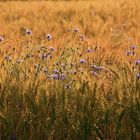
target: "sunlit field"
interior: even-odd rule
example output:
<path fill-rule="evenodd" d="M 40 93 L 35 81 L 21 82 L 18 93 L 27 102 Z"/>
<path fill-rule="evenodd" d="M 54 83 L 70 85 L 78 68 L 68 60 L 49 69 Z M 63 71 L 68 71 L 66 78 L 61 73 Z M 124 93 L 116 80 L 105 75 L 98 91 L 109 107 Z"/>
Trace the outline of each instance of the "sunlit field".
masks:
<path fill-rule="evenodd" d="M 140 0 L 95 0 L 93 1 L 75 1 L 23 2 L 0 2 L 0 140 L 140 140 Z"/>

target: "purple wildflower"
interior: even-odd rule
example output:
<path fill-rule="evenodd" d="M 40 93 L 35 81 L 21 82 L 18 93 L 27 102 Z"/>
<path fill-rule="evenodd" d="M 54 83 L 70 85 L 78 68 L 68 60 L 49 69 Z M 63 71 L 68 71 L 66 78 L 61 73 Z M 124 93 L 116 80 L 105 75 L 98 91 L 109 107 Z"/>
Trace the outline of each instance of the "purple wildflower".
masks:
<path fill-rule="evenodd" d="M 40 53 L 39 58 L 43 60 L 43 59 L 47 59 L 48 55 L 46 54 L 41 54 Z"/>
<path fill-rule="evenodd" d="M 99 75 L 96 73 L 98 72 L 93 71 L 90 72 L 90 73 L 95 76 Z"/>
<path fill-rule="evenodd" d="M 64 80 L 65 78 L 65 74 L 62 73 L 59 77 L 59 79 Z"/>
<path fill-rule="evenodd" d="M 54 47 L 51 46 L 50 49 L 52 51 L 54 51 Z"/>
<path fill-rule="evenodd" d="M 11 56 L 5 56 L 5 60 L 7 61 L 11 61 L 12 57 L 11 59 Z"/>
<path fill-rule="evenodd" d="M 140 59 L 139 59 L 135 61 L 135 63 L 136 65 L 140 64 Z"/>
<path fill-rule="evenodd" d="M 136 75 L 137 79 L 140 79 L 140 73 L 139 73 Z"/>
<path fill-rule="evenodd" d="M 87 62 L 85 59 L 80 59 L 80 63 L 83 64 Z"/>
<path fill-rule="evenodd" d="M 134 50 L 138 47 L 136 45 L 132 45 L 131 47 L 130 45 L 130 49 Z"/>
<path fill-rule="evenodd" d="M 28 35 L 32 35 L 32 31 L 30 29 L 24 28 L 26 34 Z"/>
<path fill-rule="evenodd" d="M 57 73 L 60 71 L 56 69 L 52 71 L 54 72 L 53 73 L 57 74 Z"/>
<path fill-rule="evenodd" d="M 88 52 L 90 52 L 88 53 L 93 52 L 93 50 L 89 48 L 85 51 Z"/>
<path fill-rule="evenodd" d="M 0 42 L 4 41 L 4 37 L 2 36 L 0 36 Z"/>
<path fill-rule="evenodd" d="M 94 70 L 98 71 L 101 71 L 103 68 L 103 66 L 90 65 L 90 68 L 91 66 Z"/>
<path fill-rule="evenodd" d="M 85 38 L 85 36 L 80 34 L 79 37 L 82 42 Z"/>
<path fill-rule="evenodd" d="M 127 56 L 133 55 L 134 53 L 134 52 L 127 50 L 126 52 Z"/>
<path fill-rule="evenodd" d="M 59 75 L 57 74 L 52 74 L 52 78 L 55 80 L 59 79 Z"/>
<path fill-rule="evenodd" d="M 69 73 L 72 74 L 76 75 L 77 71 L 75 70 L 70 70 Z"/>
<path fill-rule="evenodd" d="M 52 38 L 53 37 L 49 34 L 48 33 L 46 37 L 49 42 Z"/>
<path fill-rule="evenodd" d="M 80 29 L 76 28 L 72 30 L 75 32 L 75 33 L 80 31 L 78 30 Z"/>

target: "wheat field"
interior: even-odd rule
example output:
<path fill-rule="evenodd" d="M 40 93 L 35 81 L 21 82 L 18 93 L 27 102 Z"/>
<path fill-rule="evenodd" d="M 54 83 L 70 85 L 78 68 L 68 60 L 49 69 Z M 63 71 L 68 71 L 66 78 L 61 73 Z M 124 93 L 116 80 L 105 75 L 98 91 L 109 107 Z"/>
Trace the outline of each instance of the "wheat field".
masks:
<path fill-rule="evenodd" d="M 0 4 L 0 140 L 124 140 L 140 140 L 140 17 L 140 0 L 98 0 L 88 1 L 83 1 L 1 1 Z"/>

